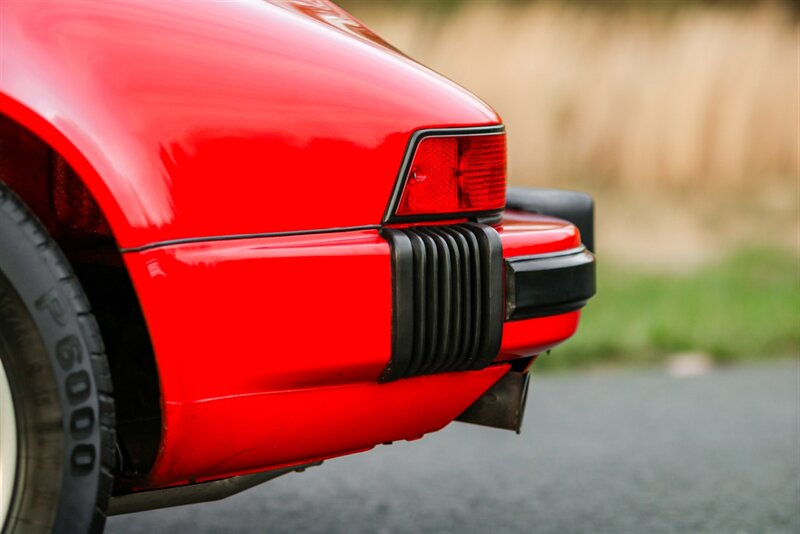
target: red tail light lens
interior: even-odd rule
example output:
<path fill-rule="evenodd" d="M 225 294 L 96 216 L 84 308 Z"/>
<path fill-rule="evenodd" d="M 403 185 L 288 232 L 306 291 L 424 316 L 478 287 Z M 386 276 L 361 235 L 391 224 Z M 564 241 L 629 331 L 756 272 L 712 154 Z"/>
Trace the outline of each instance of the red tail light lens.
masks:
<path fill-rule="evenodd" d="M 453 214 L 499 210 L 505 206 L 506 182 L 506 139 L 504 133 L 479 135 L 437 136 L 423 138 L 418 144 L 406 177 L 404 189 L 396 212 L 397 216 Z"/>

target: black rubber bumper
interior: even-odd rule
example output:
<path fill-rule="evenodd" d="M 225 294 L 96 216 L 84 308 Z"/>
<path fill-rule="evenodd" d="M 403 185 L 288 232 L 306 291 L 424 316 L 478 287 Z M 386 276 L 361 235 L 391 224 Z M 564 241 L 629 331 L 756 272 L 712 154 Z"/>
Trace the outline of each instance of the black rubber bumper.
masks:
<path fill-rule="evenodd" d="M 583 246 L 576 249 L 550 254 L 513 258 L 506 261 L 506 320 L 517 320 L 565 313 L 582 308 L 596 292 L 595 269 L 595 257 Z"/>

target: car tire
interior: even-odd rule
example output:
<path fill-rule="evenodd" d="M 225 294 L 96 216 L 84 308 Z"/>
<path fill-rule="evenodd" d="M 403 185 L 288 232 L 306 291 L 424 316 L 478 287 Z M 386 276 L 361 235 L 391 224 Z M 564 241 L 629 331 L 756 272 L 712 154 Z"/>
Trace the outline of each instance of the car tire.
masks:
<path fill-rule="evenodd" d="M 105 513 L 113 483 L 112 469 L 115 453 L 114 414 L 111 377 L 100 333 L 83 290 L 62 252 L 38 220 L 10 190 L 0 182 L 0 530 L 3 534 L 38 533 L 100 533 L 105 526 Z"/>

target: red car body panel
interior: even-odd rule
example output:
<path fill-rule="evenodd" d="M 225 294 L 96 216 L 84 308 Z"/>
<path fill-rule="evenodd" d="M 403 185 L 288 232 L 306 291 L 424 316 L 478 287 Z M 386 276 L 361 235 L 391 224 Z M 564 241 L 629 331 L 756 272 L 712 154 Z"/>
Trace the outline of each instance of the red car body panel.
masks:
<path fill-rule="evenodd" d="M 194 480 L 198 481 L 311 462 L 369 449 L 378 444 L 399 440 L 420 438 L 423 434 L 438 430 L 448 424 L 509 369 L 506 363 L 478 371 L 433 375 L 385 384 L 376 382 L 241 395 L 210 399 L 206 402 L 169 406 L 170 412 L 180 423 L 180 430 L 160 457 L 145 487 L 159 487 Z"/>
<path fill-rule="evenodd" d="M 171 245 L 124 255 L 151 330 L 160 372 L 164 410 L 161 452 L 148 484 L 154 486 L 184 482 L 190 478 L 219 477 L 301 461 L 312 451 L 315 459 L 343 454 L 350 450 L 388 441 L 413 438 L 435 430 L 457 415 L 499 377 L 496 370 L 479 373 L 460 373 L 404 380 L 404 387 L 377 383 L 391 356 L 392 303 L 390 249 L 375 229 L 324 234 L 254 238 Z M 547 217 L 511 213 L 499 231 L 505 253 L 508 257 L 546 253 L 578 247 L 581 240 L 573 224 Z M 507 323 L 499 360 L 534 355 L 568 338 L 575 330 L 579 311 L 561 315 Z M 381 406 L 350 405 L 376 396 L 416 417 L 415 424 L 401 424 L 380 419 Z M 322 406 L 338 406 L 341 432 L 331 432 L 329 424 L 315 424 Z M 275 425 L 277 411 L 292 413 L 303 425 Z M 358 442 L 341 436 L 365 425 L 371 428 L 355 432 L 375 439 Z M 264 440 L 268 432 L 270 446 L 253 447 Z M 311 450 L 297 445 L 306 442 L 314 443 Z"/>
<path fill-rule="evenodd" d="M 6 53 L 0 54 L 0 111 L 38 135 L 63 156 L 81 177 L 108 221 L 140 300 L 156 355 L 161 389 L 163 433 L 156 465 L 138 487 L 144 489 L 224 477 L 327 458 L 435 431 L 454 419 L 510 368 L 506 360 L 534 355 L 567 339 L 577 328 L 579 311 L 506 323 L 497 363 L 483 370 L 432 375 L 379 384 L 377 379 L 391 357 L 392 279 L 389 244 L 378 233 L 411 133 L 421 129 L 501 124 L 498 115 L 473 95 L 392 49 L 342 11 L 324 2 L 77 2 L 39 3 L 5 0 L 0 3 L 0 33 Z M 542 254 L 580 247 L 580 237 L 574 225 L 549 217 L 507 212 L 499 230 L 505 258 Z"/>
<path fill-rule="evenodd" d="M 0 56 L 2 112 L 26 125 L 60 151 L 81 175 L 105 212 L 120 247 L 129 248 L 175 239 L 372 225 L 381 221 L 410 133 L 420 127 L 495 124 L 500 120 L 491 109 L 458 86 L 378 42 L 355 36 L 316 18 L 265 2 L 58 2 L 45 9 L 37 2 L 3 2 L 2 30 L 6 53 Z"/>

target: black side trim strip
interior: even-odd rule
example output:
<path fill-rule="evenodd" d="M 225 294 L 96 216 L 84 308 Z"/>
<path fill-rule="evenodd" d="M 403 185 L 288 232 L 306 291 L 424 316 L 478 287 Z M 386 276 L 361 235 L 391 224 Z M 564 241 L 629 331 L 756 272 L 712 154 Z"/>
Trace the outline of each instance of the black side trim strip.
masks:
<path fill-rule="evenodd" d="M 585 247 L 561 253 L 514 258 L 506 261 L 506 320 L 518 320 L 563 313 L 580 309 L 596 292 L 595 258 Z"/>
<path fill-rule="evenodd" d="M 361 225 L 363 226 L 339 227 L 291 231 L 285 231 L 245 234 L 240 234 L 174 239 L 155 242 L 135 247 L 121 248 L 119 249 L 121 253 L 139 252 L 156 248 L 176 245 L 220 241 L 226 241 L 259 238 L 277 237 L 333 233 L 364 230 L 379 230 L 381 225 Z"/>
<path fill-rule="evenodd" d="M 390 223 L 414 222 L 444 220 L 451 220 L 465 218 L 472 220 L 481 219 L 495 220 L 502 210 L 478 212 L 453 213 L 417 216 L 399 216 L 395 215 L 405 183 L 409 169 L 418 145 L 424 138 L 440 136 L 472 136 L 479 135 L 500 134 L 505 132 L 505 125 L 501 125 L 455 128 L 443 128 L 423 129 L 413 132 L 410 138 L 396 179 L 394 188 L 385 212 L 383 219 L 384 224 Z"/>

